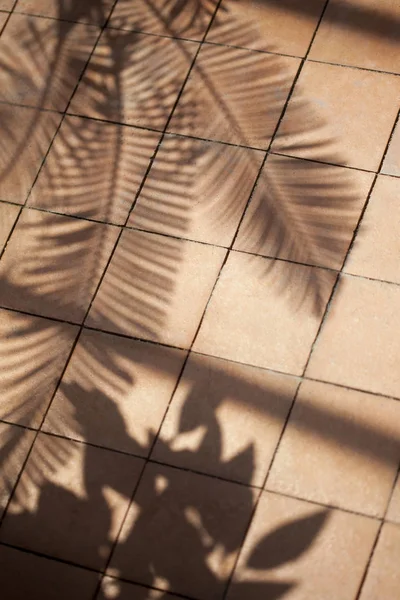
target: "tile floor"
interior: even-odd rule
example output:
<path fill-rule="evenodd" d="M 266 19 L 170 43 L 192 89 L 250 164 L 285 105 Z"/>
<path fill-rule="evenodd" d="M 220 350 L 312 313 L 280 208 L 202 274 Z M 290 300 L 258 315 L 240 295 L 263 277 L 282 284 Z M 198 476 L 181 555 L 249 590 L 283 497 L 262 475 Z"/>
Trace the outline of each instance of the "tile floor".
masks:
<path fill-rule="evenodd" d="M 61 0 L 0 0 L 0 595 L 3 600 L 180 600 L 398 600 L 400 596 L 400 120 L 400 8 L 393 0 Z"/>

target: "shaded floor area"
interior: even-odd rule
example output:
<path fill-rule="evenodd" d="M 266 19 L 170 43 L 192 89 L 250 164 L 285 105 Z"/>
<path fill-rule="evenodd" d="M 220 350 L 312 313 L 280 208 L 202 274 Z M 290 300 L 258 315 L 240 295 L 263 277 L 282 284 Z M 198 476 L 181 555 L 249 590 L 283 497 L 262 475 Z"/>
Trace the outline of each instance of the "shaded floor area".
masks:
<path fill-rule="evenodd" d="M 400 5 L 390 0 L 71 0 L 0 0 L 0 595 L 3 600 L 311 600 L 398 600 L 400 596 L 400 135 Z"/>

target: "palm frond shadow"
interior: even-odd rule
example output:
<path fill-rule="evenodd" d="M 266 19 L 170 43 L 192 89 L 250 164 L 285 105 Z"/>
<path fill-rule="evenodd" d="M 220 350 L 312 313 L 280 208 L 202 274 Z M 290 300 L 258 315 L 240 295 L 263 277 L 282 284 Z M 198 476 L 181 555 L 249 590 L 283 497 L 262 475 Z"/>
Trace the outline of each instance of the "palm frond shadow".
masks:
<path fill-rule="evenodd" d="M 111 3 L 95 0 L 85 3 L 58 1 L 58 21 L 30 22 L 27 32 L 22 28 L 14 46 L 0 60 L 9 82 L 1 107 L 1 199 L 21 203 L 27 196 L 37 168 L 61 120 L 61 115 L 41 109 L 64 110 L 78 76 L 85 74 L 27 202 L 45 211 L 24 211 L 17 226 L 22 233 L 24 261 L 16 264 L 9 260 L 12 238 L 1 261 L 1 306 L 68 321 L 70 325 L 13 311 L 2 311 L 2 358 L 7 365 L 1 413 L 5 439 L 1 454 L 4 490 L 12 490 L 21 456 L 27 455 L 37 428 L 43 425 L 5 516 L 0 539 L 13 529 L 21 546 L 27 531 L 53 532 L 69 549 L 71 529 L 81 547 L 80 564 L 98 569 L 100 558 L 111 549 L 113 503 L 106 500 L 108 488 L 127 500 L 133 491 L 99 465 L 97 443 L 139 457 L 147 457 L 158 434 L 148 426 L 129 431 L 118 402 L 139 385 L 133 373 L 143 363 L 150 377 L 176 378 L 176 364 L 164 358 L 152 363 L 145 351 L 133 361 L 129 342 L 110 346 L 108 334 L 90 333 L 86 327 L 78 340 L 76 365 L 68 369 L 55 397 L 69 408 L 61 431 L 58 413 L 51 410 L 41 423 L 58 381 L 47 373 L 60 372 L 75 341 L 80 325 L 91 307 L 87 324 L 159 342 L 168 326 L 169 309 L 185 257 L 185 245 L 180 238 L 197 241 L 196 219 L 200 215 L 212 243 L 218 243 L 219 231 L 225 231 L 223 246 L 230 247 L 255 178 L 294 77 L 279 57 L 224 47 L 203 47 L 127 224 L 145 231 L 123 232 L 108 273 L 108 283 L 91 305 L 99 278 L 129 214 L 174 102 L 194 55 L 195 43 L 158 37 L 149 51 L 143 35 L 131 33 L 133 10 L 137 28 L 174 35 L 201 29 L 214 13 L 216 0 L 123 2 L 116 24 L 120 29 L 105 28 L 89 66 L 85 67 L 95 29 L 75 22 L 105 23 Z M 320 266 L 339 268 L 360 208 L 358 194 L 344 169 L 272 154 L 266 162 L 234 247 L 312 266 L 300 272 L 288 267 L 278 283 L 283 293 L 292 292 L 318 314 L 322 309 L 330 286 Z M 137 561 L 139 583 L 157 587 L 162 580 L 173 592 L 188 593 L 177 556 L 192 556 L 188 577 L 195 571 L 207 599 L 212 590 L 225 588 L 241 540 L 220 529 L 205 499 L 182 495 L 168 535 L 155 528 L 156 544 L 143 548 L 149 512 L 174 503 L 182 491 L 173 471 L 151 463 L 147 492 L 134 498 L 140 515 L 121 543 Z M 273 387 L 260 387 L 194 356 L 196 367 L 181 414 L 181 423 L 173 440 L 158 439 L 158 451 L 166 465 L 193 464 L 212 449 L 217 476 L 251 485 L 257 460 L 251 443 L 230 460 L 223 460 L 223 431 L 217 416 L 217 407 L 227 399 L 223 392 L 210 399 L 205 381 L 215 378 L 222 390 L 235 387 L 233 405 L 250 407 L 267 419 L 282 419 L 282 394 Z M 296 560 L 310 548 L 328 519 L 324 511 L 288 523 L 258 542 L 247 566 L 257 572 Z M 281 598 L 297 583 L 253 580 L 232 583 L 232 598 Z M 310 407 L 311 417 L 302 427 L 334 443 L 340 442 L 328 425 L 335 416 Z M 61 475 L 74 459 L 81 452 L 83 494 L 79 498 L 67 489 Z M 236 33 L 239 46 L 257 33 L 252 24 L 232 22 L 230 34 Z M 243 486 L 239 503 L 243 512 L 231 514 L 233 520 L 249 514 L 253 500 L 251 489 Z M 330 137 L 316 150 L 316 158 L 337 162 Z M 179 437 L 201 431 L 201 441 L 196 449 L 181 448 Z M 351 437 L 355 452 L 369 453 L 371 446 L 361 441 L 369 433 L 360 426 L 360 437 Z M 191 406 L 199 395 L 209 400 L 209 409 L 199 418 Z M 394 441 L 383 435 L 379 460 L 386 463 L 393 458 L 386 448 Z M 297 122 L 309 120 L 306 100 L 296 104 Z M 81 516 L 67 529 L 58 511 L 65 514 L 72 510 Z M 16 178 L 21 157 L 30 157 L 33 168 Z M 78 527 L 86 520 L 96 534 L 88 541 Z M 132 571 L 116 557 L 119 574 L 130 580 Z M 50 62 L 46 61 L 46 40 L 54 38 Z M 154 128 L 159 131 L 118 126 L 118 122 Z M 168 472 L 168 486 L 160 490 L 158 481 Z M 87 441 L 79 451 L 69 440 Z M 199 141 L 196 137 L 235 144 L 230 145 Z M 104 422 L 110 431 L 106 444 Z M 146 234 L 146 230 L 170 237 Z"/>

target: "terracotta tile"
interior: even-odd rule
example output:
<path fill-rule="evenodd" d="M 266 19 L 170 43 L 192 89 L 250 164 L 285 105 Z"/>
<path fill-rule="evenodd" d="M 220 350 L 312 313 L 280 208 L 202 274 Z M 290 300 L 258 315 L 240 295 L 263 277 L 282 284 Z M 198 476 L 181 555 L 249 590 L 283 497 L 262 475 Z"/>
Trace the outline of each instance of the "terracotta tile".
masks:
<path fill-rule="evenodd" d="M 0 13 L 0 31 L 1 29 L 5 23 L 8 17 L 8 13 Z M 2 4 L 0 0 L 0 11 L 2 8 Z"/>
<path fill-rule="evenodd" d="M 118 598 L 118 600 L 180 600 L 183 596 L 178 597 L 171 594 L 166 594 L 165 592 L 136 585 L 121 581 L 115 578 L 105 577 L 103 581 L 101 591 L 95 600 L 108 600 L 111 598 Z"/>
<path fill-rule="evenodd" d="M 343 277 L 339 283 L 328 315 L 312 355 L 306 374 L 311 377 L 370 391 L 400 397 L 400 376 L 397 368 L 400 355 L 400 342 L 398 334 L 400 323 L 398 308 L 400 300 L 400 288 L 394 285 L 351 277 Z"/>
<path fill-rule="evenodd" d="M 73 117 L 66 117 L 52 147 L 27 204 L 49 209 L 53 211 L 119 224 L 124 224 L 158 141 L 160 134 L 92 120 Z"/>
<path fill-rule="evenodd" d="M 282 258 L 313 265 L 340 269 L 373 180 L 372 174 L 320 163 L 285 157 L 270 155 L 267 161 L 239 232 L 234 248 L 268 256 Z"/>
<path fill-rule="evenodd" d="M 11 11 L 11 10 L 13 7 L 15 0 L 0 0 L 0 9 L 3 10 Z"/>
<path fill-rule="evenodd" d="M 146 456 L 160 426 L 181 370 L 185 356 L 185 352 L 90 331 L 84 331 L 75 350 L 44 424 L 44 430 L 65 436 L 122 451 Z"/>
<path fill-rule="evenodd" d="M 321 319 L 320 311 L 327 301 L 334 281 L 334 275 L 326 271 L 300 265 L 293 265 L 238 253 L 231 253 L 216 287 L 194 346 L 194 350 L 200 352 L 254 365 L 278 370 L 297 375 L 301 375 L 305 365 Z"/>
<path fill-rule="evenodd" d="M 241 554 L 230 589 L 227 596 L 228 600 L 260 600 L 284 597 L 293 600 L 305 600 L 309 598 L 320 598 L 326 600 L 354 600 L 359 585 L 377 533 L 379 522 L 368 518 L 335 510 L 326 510 L 319 506 L 293 499 L 265 493 L 262 496 Z"/>
<path fill-rule="evenodd" d="M 313 160 L 325 160 L 332 163 L 346 165 L 364 169 L 377 170 L 387 143 L 398 109 L 398 98 L 400 90 L 400 79 L 393 75 L 365 71 L 349 68 L 308 62 L 303 69 L 274 143 L 273 150 L 296 156 Z"/>
<path fill-rule="evenodd" d="M 321 383 L 306 381 L 302 385 L 267 481 L 268 489 L 373 516 L 382 517 L 386 509 L 400 460 L 400 402 Z"/>
<path fill-rule="evenodd" d="M 384 524 L 382 531 L 369 568 L 366 580 L 361 593 L 360 600 L 376 600 L 379 598 L 385 598 L 385 600 L 395 600 L 399 597 L 400 585 L 400 572 L 398 567 L 399 563 L 400 549 L 400 526 L 391 524 Z"/>
<path fill-rule="evenodd" d="M 172 132 L 260 148 L 267 148 L 275 129 L 299 65 L 298 59 L 260 53 L 233 47 L 206 45 L 203 46 L 180 99 L 168 129 Z"/>
<path fill-rule="evenodd" d="M 396 483 L 386 517 L 387 519 L 395 522 L 400 524 L 400 477 L 398 477 Z"/>
<path fill-rule="evenodd" d="M 90 311 L 86 324 L 98 328 L 186 348 L 190 347 L 225 255 L 224 249 L 131 230 L 125 230 Z"/>
<path fill-rule="evenodd" d="M 54 18 L 83 23 L 87 23 L 102 26 L 105 22 L 111 10 L 113 4 L 113 0 L 102 0 L 85 4 L 81 3 L 60 3 L 59 0 L 19 0 L 15 10 L 18 12 Z"/>
<path fill-rule="evenodd" d="M 0 418 L 10 422 L 35 428 L 39 427 L 45 412 L 54 392 L 67 360 L 79 328 L 44 319 L 4 310 L 0 310 L 0 369 L 3 374 L 0 380 L 0 396 L 2 400 L 0 407 Z"/>
<path fill-rule="evenodd" d="M 24 209 L 5 251 L 2 259 L 1 272 L 3 282 L 0 292 L 0 305 L 45 316 L 80 322 L 84 316 L 114 245 L 119 232 L 119 228 L 28 209 Z"/>
<path fill-rule="evenodd" d="M 33 431 L 0 422 L 0 517 L 1 517 L 12 492 L 31 446 L 35 435 Z"/>
<path fill-rule="evenodd" d="M 400 177 L 400 121 L 399 121 L 393 133 L 384 162 L 382 168 L 382 173 L 395 176 Z"/>
<path fill-rule="evenodd" d="M 70 112 L 112 121 L 156 129 L 163 129 L 168 119 L 198 47 L 196 43 L 127 32 L 107 28 L 103 33 L 70 106 Z"/>
<path fill-rule="evenodd" d="M 377 181 L 356 237 L 355 244 L 348 258 L 345 268 L 346 272 L 367 277 L 400 283 L 400 266 L 398 258 L 400 251 L 400 207 L 398 202 L 400 193 L 400 180 L 395 178 L 380 176 Z"/>
<path fill-rule="evenodd" d="M 325 13 L 314 42 L 309 56 L 314 59 L 366 68 L 400 73 L 400 59 L 398 51 L 400 16 L 400 6 L 390 0 L 382 0 L 378 3 L 374 0 L 359 0 L 349 3 L 345 3 L 340 0 L 332 0 L 329 4 Z"/>
<path fill-rule="evenodd" d="M 152 455 L 158 461 L 249 484 L 262 486 L 298 384 L 296 379 L 276 375 L 264 370 L 192 354 L 171 404 Z"/>
<path fill-rule="evenodd" d="M 9 204 L 4 203 L 0 203 L 0 252 L 1 252 L 13 227 L 19 212 L 19 207 Z"/>
<path fill-rule="evenodd" d="M 147 0 L 137 0 L 133 3 L 128 0 L 119 0 L 113 12 L 109 25 L 114 27 L 170 36 L 196 40 L 201 40 L 206 30 L 216 6 L 216 0 L 200 4 L 195 2 L 163 3 L 150 4 Z"/>
<path fill-rule="evenodd" d="M 38 598 L 42 600 L 69 600 L 73 598 L 77 600 L 90 600 L 95 592 L 98 574 L 92 572 L 11 548 L 0 545 L 0 564 L 2 593 L 7 600 L 18 600 Z"/>
<path fill-rule="evenodd" d="M 207 599 L 213 600 L 222 599 L 224 588 L 230 574 L 250 516 L 253 504 L 252 491 L 247 487 L 171 468 L 150 464 L 146 469 L 121 533 L 118 544 L 110 564 L 110 571 L 118 570 L 122 578 L 168 590 L 172 593 L 192 595 L 200 600 Z"/>
<path fill-rule="evenodd" d="M 11 17 L 0 40 L 0 54 L 2 58 L 2 70 L 0 99 L 7 102 L 18 103 L 63 111 L 66 107 L 72 93 L 85 66 L 97 38 L 99 30 L 95 27 L 74 24 L 48 19 L 37 18 L 15 13 Z"/>
<path fill-rule="evenodd" d="M 102 569 L 106 562 L 114 540 L 123 519 L 142 468 L 142 461 L 136 458 L 56 437 L 40 434 L 27 463 L 0 531 L 0 539 L 4 542 L 95 569 Z"/>
<path fill-rule="evenodd" d="M 129 225 L 143 229 L 218 245 L 229 246 L 232 240 L 249 197 L 263 158 L 262 152 L 196 140 L 189 138 L 167 136 L 163 142 L 129 221 Z"/>
<path fill-rule="evenodd" d="M 300 0 L 273 1 L 267 3 L 248 0 L 236 3 L 231 0 L 223 0 L 220 10 L 207 37 L 207 41 L 215 42 L 266 51 L 271 51 L 298 56 L 304 56 L 307 50 L 324 6 L 324 0 L 312 0 L 305 3 Z"/>
<path fill-rule="evenodd" d="M 1 139 L 0 144 L 0 199 L 23 204 L 34 182 L 44 157 L 50 145 L 62 116 L 53 113 L 41 112 L 26 108 L 0 104 Z"/>

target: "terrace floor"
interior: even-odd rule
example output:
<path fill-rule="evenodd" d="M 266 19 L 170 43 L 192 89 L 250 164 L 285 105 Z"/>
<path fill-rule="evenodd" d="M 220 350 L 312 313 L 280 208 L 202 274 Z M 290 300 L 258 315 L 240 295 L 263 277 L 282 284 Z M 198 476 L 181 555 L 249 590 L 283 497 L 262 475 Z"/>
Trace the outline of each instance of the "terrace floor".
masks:
<path fill-rule="evenodd" d="M 400 600 L 400 139 L 400 3 L 387 0 L 0 0 L 0 597 L 5 600 Z"/>

